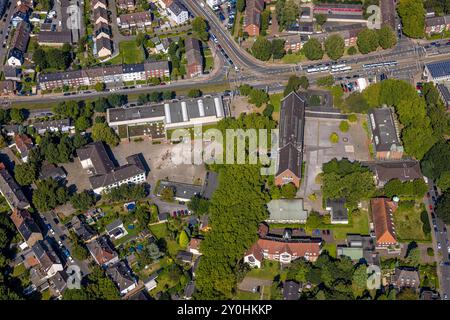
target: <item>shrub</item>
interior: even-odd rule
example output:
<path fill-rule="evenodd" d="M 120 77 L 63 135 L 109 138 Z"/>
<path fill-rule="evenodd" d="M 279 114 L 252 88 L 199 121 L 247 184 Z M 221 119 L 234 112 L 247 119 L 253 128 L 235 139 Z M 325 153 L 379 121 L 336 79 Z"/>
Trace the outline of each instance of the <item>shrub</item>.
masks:
<path fill-rule="evenodd" d="M 336 132 L 334 132 L 330 135 L 329 139 L 331 143 L 335 143 L 334 144 L 339 142 L 339 137 Z"/>
<path fill-rule="evenodd" d="M 357 121 L 357 116 L 354 114 L 350 114 L 348 117 L 348 121 L 352 123 L 358 122 Z"/>
<path fill-rule="evenodd" d="M 339 128 L 341 132 L 348 132 L 349 128 L 349 123 L 346 121 L 344 120 L 340 122 Z"/>

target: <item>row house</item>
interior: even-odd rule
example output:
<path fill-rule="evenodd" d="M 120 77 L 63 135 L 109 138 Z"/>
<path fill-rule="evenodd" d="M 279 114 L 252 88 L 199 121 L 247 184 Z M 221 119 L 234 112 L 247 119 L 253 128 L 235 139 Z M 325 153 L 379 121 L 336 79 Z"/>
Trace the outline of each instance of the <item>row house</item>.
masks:
<path fill-rule="evenodd" d="M 7 64 L 10 66 L 21 66 L 24 62 L 25 51 L 26 52 L 30 37 L 30 26 L 27 22 L 23 22 L 19 23 L 13 37 L 11 44 L 11 48 L 9 52 L 8 57 Z"/>
<path fill-rule="evenodd" d="M 13 14 L 11 21 L 12 26 L 15 28 L 22 22 L 29 22 L 29 18 L 32 11 L 32 9 L 28 6 L 24 4 L 18 4 L 16 10 Z"/>
<path fill-rule="evenodd" d="M 127 10 L 131 11 L 136 9 L 136 5 L 135 0 L 116 0 L 116 4 L 119 9 L 123 10 Z"/>
<path fill-rule="evenodd" d="M 8 96 L 14 94 L 14 93 L 16 89 L 16 83 L 12 80 L 2 80 L 4 81 L 0 81 L 0 96 Z"/>
<path fill-rule="evenodd" d="M 120 15 L 117 19 L 117 23 L 120 28 L 125 29 L 146 29 L 146 28 L 151 26 L 152 22 L 151 14 L 148 12 L 135 12 L 137 13 L 132 13 Z"/>
<path fill-rule="evenodd" d="M 346 4 L 328 3 L 325 3 L 321 4 L 314 4 L 313 14 L 336 15 L 352 15 L 359 16 L 363 14 L 363 9 L 361 4 Z"/>
<path fill-rule="evenodd" d="M 43 240 L 43 237 L 40 229 L 35 221 L 32 217 L 28 210 L 24 209 L 19 209 L 15 208 L 12 212 L 10 217 L 26 244 L 30 247 L 34 246 L 38 241 Z"/>
<path fill-rule="evenodd" d="M 170 76 L 170 71 L 168 61 L 156 61 L 154 62 L 146 62 L 141 64 L 125 65 L 114 65 L 91 68 L 83 70 L 77 70 L 54 73 L 43 73 L 38 76 L 38 80 L 41 90 L 50 90 L 64 86 L 75 87 L 93 85 L 100 82 L 106 83 L 146 80 L 153 78 L 161 78 Z"/>
<path fill-rule="evenodd" d="M 441 33 L 450 29 L 450 15 L 445 15 L 447 16 L 433 17 L 429 17 L 425 19 L 425 33 L 428 35 L 439 33 Z"/>
<path fill-rule="evenodd" d="M 93 10 L 97 9 L 98 8 L 102 8 L 106 10 L 107 8 L 107 1 L 105 0 L 93 0 L 91 4 Z"/>
<path fill-rule="evenodd" d="M 110 39 L 112 36 L 112 34 L 111 29 L 109 25 L 105 23 L 99 23 L 94 26 L 94 33 L 93 35 L 95 40 L 98 40 L 102 38 Z"/>
<path fill-rule="evenodd" d="M 189 13 L 185 6 L 180 2 L 178 0 L 174 0 L 166 3 L 166 9 L 169 16 L 171 20 L 175 22 L 177 24 L 182 24 L 189 20 Z M 167 4 L 170 3 L 169 5 Z"/>
<path fill-rule="evenodd" d="M 187 37 L 185 41 L 186 56 L 187 62 L 187 73 L 190 78 L 192 78 L 202 74 L 203 72 L 203 57 L 201 52 L 200 43 L 197 39 L 191 37 Z"/>

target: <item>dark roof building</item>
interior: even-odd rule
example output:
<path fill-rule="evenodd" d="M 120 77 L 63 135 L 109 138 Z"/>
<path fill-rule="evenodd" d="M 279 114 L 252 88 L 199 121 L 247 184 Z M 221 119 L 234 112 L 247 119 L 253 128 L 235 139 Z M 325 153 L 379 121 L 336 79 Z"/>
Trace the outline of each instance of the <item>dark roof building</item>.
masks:
<path fill-rule="evenodd" d="M 56 32 L 52 31 L 40 31 L 38 34 L 38 42 L 40 45 L 53 46 L 61 46 L 67 43 L 67 44 L 71 44 L 72 42 L 72 33 L 69 29 L 68 30 Z"/>
<path fill-rule="evenodd" d="M 283 285 L 283 300 L 298 300 L 300 296 L 299 292 L 300 288 L 300 284 L 294 281 L 285 281 Z"/>
<path fill-rule="evenodd" d="M 202 186 L 198 185 L 189 184 L 169 181 L 165 180 L 161 180 L 158 188 L 156 191 L 158 196 L 160 196 L 163 189 L 166 188 L 172 188 L 174 192 L 174 196 L 176 200 L 181 201 L 190 201 L 191 198 L 195 196 L 200 196 L 202 193 Z"/>
<path fill-rule="evenodd" d="M 18 209 L 14 209 L 10 217 L 17 229 L 28 246 L 32 246 L 38 241 L 43 239 L 41 231 L 33 218 L 32 218 L 30 213 L 26 210 Z"/>
<path fill-rule="evenodd" d="M 346 199 L 328 199 L 326 203 L 327 208 L 326 209 L 330 212 L 331 218 L 331 220 L 330 220 L 332 224 L 348 224 L 348 210 L 345 206 L 346 201 L 344 200 Z"/>
<path fill-rule="evenodd" d="M 93 173 L 98 175 L 105 174 L 112 171 L 116 167 L 110 158 L 104 145 L 101 141 L 97 141 L 99 142 L 94 142 L 87 145 L 78 149 L 77 150 L 77 154 L 81 163 L 82 163 L 83 168 L 93 168 Z"/>
<path fill-rule="evenodd" d="M 0 192 L 5 198 L 11 209 L 26 209 L 30 207 L 30 204 L 24 194 L 21 188 L 10 174 L 5 167 L 3 163 L 0 163 Z"/>
<path fill-rule="evenodd" d="M 403 182 L 410 181 L 423 178 L 419 162 L 414 160 L 406 160 L 402 161 L 387 161 L 372 163 L 367 164 L 374 173 L 377 182 L 377 186 L 382 187 L 388 182 L 393 179 L 397 179 Z"/>
<path fill-rule="evenodd" d="M 433 62 L 425 64 L 424 73 L 424 75 L 427 79 L 427 81 L 431 81 L 435 83 L 438 83 L 450 80 L 450 60 L 443 60 L 441 61 Z"/>
<path fill-rule="evenodd" d="M 303 148 L 306 100 L 295 92 L 290 92 L 282 101 L 279 125 L 280 129 L 279 134 L 278 169 L 275 178 L 275 184 L 279 186 L 288 183 L 292 183 L 298 188 L 300 185 L 300 181 L 302 173 Z"/>
<path fill-rule="evenodd" d="M 420 286 L 420 276 L 418 270 L 414 268 L 410 268 L 404 267 L 402 268 L 397 268 L 395 269 L 395 273 L 393 281 L 396 288 L 400 289 L 405 288 L 409 288 L 418 289 Z"/>
<path fill-rule="evenodd" d="M 93 257 L 97 264 L 104 266 L 111 265 L 119 261 L 118 255 L 109 241 L 106 237 L 102 236 L 102 237 L 96 239 L 88 243 L 87 242 L 87 247 L 90 253 Z"/>
<path fill-rule="evenodd" d="M 371 131 L 372 141 L 374 148 L 376 158 L 382 160 L 398 160 L 402 158 L 404 150 L 399 137 L 393 113 L 390 108 L 378 108 L 370 110 L 368 115 L 369 119 L 369 126 Z"/>
<path fill-rule="evenodd" d="M 118 288 L 121 295 L 125 295 L 136 287 L 136 281 L 134 277 L 131 272 L 130 268 L 127 266 L 125 262 L 121 261 L 116 264 L 107 268 L 105 273 L 108 275 Z"/>
<path fill-rule="evenodd" d="M 187 37 L 185 40 L 185 44 L 187 64 L 187 68 L 188 76 L 192 78 L 202 74 L 203 72 L 203 59 L 199 40 L 192 37 Z"/>

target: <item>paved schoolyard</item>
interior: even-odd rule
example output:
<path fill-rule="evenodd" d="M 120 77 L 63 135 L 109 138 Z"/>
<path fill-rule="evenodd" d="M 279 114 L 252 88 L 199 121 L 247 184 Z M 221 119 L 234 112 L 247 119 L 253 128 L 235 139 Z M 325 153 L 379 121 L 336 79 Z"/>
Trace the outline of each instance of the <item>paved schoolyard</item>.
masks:
<path fill-rule="evenodd" d="M 316 176 L 322 172 L 322 165 L 327 162 L 335 158 L 339 159 L 346 158 L 350 160 L 365 160 L 369 158 L 368 148 L 366 142 L 366 133 L 360 125 L 356 124 L 351 125 L 351 129 L 346 133 L 342 133 L 339 129 L 340 119 L 311 118 L 307 117 L 305 124 L 305 134 L 304 145 L 305 151 L 304 155 L 305 169 L 304 177 L 298 196 L 305 198 L 305 208 L 309 210 L 313 209 L 319 211 L 323 211 L 321 208 L 321 198 L 313 202 L 307 198 L 313 193 L 320 195 L 320 184 L 316 184 Z M 335 131 L 339 137 L 339 142 L 335 144 L 330 142 L 329 137 Z"/>

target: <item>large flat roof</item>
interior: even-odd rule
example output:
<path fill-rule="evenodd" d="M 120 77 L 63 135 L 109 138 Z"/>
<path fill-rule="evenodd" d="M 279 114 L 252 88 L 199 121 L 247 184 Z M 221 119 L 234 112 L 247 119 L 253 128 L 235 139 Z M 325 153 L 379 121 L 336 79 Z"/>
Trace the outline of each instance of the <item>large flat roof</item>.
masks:
<path fill-rule="evenodd" d="M 369 111 L 369 117 L 372 134 L 374 138 L 376 151 L 390 151 L 393 147 L 397 147 L 402 145 L 398 137 L 391 109 L 389 108 L 379 108 Z"/>
<path fill-rule="evenodd" d="M 445 61 L 440 61 L 426 64 L 426 68 L 428 69 L 430 73 L 433 78 L 438 78 L 448 76 L 450 75 L 450 60 L 443 60 Z"/>

